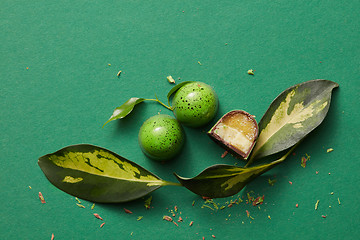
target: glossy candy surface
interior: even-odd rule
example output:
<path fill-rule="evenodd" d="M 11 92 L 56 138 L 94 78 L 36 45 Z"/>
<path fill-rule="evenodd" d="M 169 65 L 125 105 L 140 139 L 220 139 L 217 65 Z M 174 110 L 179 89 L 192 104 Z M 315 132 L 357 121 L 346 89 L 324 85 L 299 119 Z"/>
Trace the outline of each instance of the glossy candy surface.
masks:
<path fill-rule="evenodd" d="M 138 137 L 139 144 L 144 154 L 153 159 L 162 161 L 164 160 L 168 160 L 176 156 L 181 150 L 183 146 L 185 138 L 182 127 L 176 119 L 168 115 L 161 114 L 151 117 L 144 122 L 140 129 Z"/>
<path fill-rule="evenodd" d="M 214 90 L 208 85 L 204 83 L 200 82 L 192 82 L 181 87 L 175 94 L 172 100 L 172 105 L 174 114 L 177 120 L 184 125 L 190 127 L 200 127 L 206 124 L 212 120 L 217 112 L 218 108 L 218 98 Z"/>

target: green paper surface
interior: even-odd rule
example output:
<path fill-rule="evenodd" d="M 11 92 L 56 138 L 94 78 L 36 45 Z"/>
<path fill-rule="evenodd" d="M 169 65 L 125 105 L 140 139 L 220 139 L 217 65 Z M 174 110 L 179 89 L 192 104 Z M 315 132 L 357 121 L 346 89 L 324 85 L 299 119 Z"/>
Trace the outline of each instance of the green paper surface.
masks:
<path fill-rule="evenodd" d="M 360 232 L 358 225 L 359 213 L 359 139 L 360 119 L 358 107 L 360 86 L 360 28 L 359 1 L 322 0 L 306 2 L 292 1 L 141 1 L 136 0 L 126 1 L 43 1 L 4 0 L 0 4 L 0 69 L 1 171 L 0 177 L 1 197 L 0 239 L 50 239 L 53 232 L 56 239 L 165 239 L 212 239 L 211 234 L 220 239 L 356 239 Z M 215 164 L 245 164 L 229 155 L 221 159 L 223 150 L 205 134 L 224 113 L 236 109 L 242 109 L 256 116 L 258 122 L 274 98 L 288 87 L 312 79 L 328 79 L 336 82 L 341 86 L 334 90 L 329 111 L 323 123 L 304 140 L 286 161 L 254 181 L 233 197 L 213 200 L 225 209 L 215 211 L 203 206 L 204 200 L 184 188 L 172 186 L 162 188 L 152 193 L 151 209 L 144 208 L 146 198 L 123 204 L 98 204 L 91 210 L 92 203 L 80 199 L 83 209 L 76 205 L 76 199 L 53 186 L 46 178 L 37 164 L 39 157 L 73 144 L 86 143 L 104 147 L 142 166 L 165 180 L 176 181 L 173 172 L 185 177 L 193 177 L 209 166 Z M 155 93 L 163 103 L 167 101 L 167 93 L 174 86 L 167 81 L 169 74 L 179 83 L 183 81 L 202 81 L 212 86 L 218 95 L 220 104 L 216 119 L 201 129 L 185 128 L 186 143 L 182 152 L 175 160 L 164 164 L 150 160 L 140 150 L 137 137 L 141 124 L 148 118 L 159 113 L 172 115 L 171 111 L 154 102 L 145 102 L 137 106 L 126 118 L 112 122 L 101 128 L 115 109 L 131 97 L 154 98 Z M 263 205 L 246 204 L 247 193 L 254 197 L 265 196 Z M 165 214 L 171 216 L 175 205 L 178 209 L 174 218 L 179 226 L 162 219 Z M 311 156 L 304 169 L 301 165 L 301 156 Z M 244 198 L 242 203 L 228 207 L 230 200 Z M 43 193 L 46 203 L 42 204 L 37 195 Z M 273 187 L 268 184 L 268 178 L 277 180 Z M 105 221 L 95 218 L 93 213 L 98 213 Z M 254 69 L 254 75 L 246 74 L 249 69 Z M 131 210 L 134 214 L 126 214 L 124 208 Z M 184 222 L 177 222 L 180 215 Z M 326 153 L 330 147 L 335 151 Z M 320 203 L 315 211 L 317 199 Z"/>

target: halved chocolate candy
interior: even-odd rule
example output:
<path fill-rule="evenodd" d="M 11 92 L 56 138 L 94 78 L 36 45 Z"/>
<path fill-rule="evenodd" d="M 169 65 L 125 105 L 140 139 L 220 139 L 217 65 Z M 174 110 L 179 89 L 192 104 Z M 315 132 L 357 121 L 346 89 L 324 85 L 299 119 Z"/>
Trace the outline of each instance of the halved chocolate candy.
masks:
<path fill-rule="evenodd" d="M 241 156 L 243 159 L 247 159 L 254 145 L 258 135 L 258 126 L 256 121 L 253 116 L 246 112 L 241 110 L 234 110 L 225 114 L 210 130 L 208 134 L 212 139 L 223 147 L 231 152 Z"/>

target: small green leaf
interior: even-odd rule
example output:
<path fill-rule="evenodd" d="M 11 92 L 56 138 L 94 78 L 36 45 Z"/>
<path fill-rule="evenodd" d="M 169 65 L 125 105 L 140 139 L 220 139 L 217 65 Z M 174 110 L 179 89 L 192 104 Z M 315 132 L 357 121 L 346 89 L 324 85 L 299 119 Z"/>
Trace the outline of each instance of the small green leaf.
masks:
<path fill-rule="evenodd" d="M 181 177 L 174 173 L 180 183 L 185 187 L 191 191 L 201 196 L 213 198 L 229 197 L 237 193 L 241 190 L 251 181 L 262 174 L 276 166 L 285 160 L 286 158 L 296 146 L 295 146 L 290 150 L 281 158 L 268 164 L 261 165 L 248 168 L 239 167 L 231 165 L 220 164 L 218 165 L 214 165 L 204 170 L 200 174 L 193 178 L 185 178 Z"/>
<path fill-rule="evenodd" d="M 61 190 L 75 196 L 89 201 L 109 203 L 124 202 L 133 200 L 144 196 L 162 186 L 169 185 L 178 185 L 178 184 L 165 181 L 135 163 L 128 160 L 104 148 L 86 144 L 79 144 L 66 147 L 54 153 L 48 154 L 39 158 L 38 164 L 50 182 Z"/>
<path fill-rule="evenodd" d="M 167 97 L 169 105 L 170 105 L 170 99 L 171 97 L 178 89 L 187 84 L 192 82 L 194 81 L 187 81 L 183 82 L 174 86 L 169 92 L 168 91 Z"/>
<path fill-rule="evenodd" d="M 330 104 L 332 90 L 339 85 L 334 82 L 320 79 L 308 81 L 291 87 L 282 92 L 271 104 L 259 123 L 259 136 L 247 166 L 252 160 L 274 154 L 289 148 L 294 145 L 319 125 L 325 117 L 328 111 Z"/>
<path fill-rule="evenodd" d="M 146 100 L 147 99 L 133 97 L 128 100 L 123 104 L 115 109 L 112 115 L 109 119 L 103 126 L 103 127 L 108 123 L 114 120 L 120 119 L 126 117 L 132 111 L 136 104 L 138 104 Z"/>

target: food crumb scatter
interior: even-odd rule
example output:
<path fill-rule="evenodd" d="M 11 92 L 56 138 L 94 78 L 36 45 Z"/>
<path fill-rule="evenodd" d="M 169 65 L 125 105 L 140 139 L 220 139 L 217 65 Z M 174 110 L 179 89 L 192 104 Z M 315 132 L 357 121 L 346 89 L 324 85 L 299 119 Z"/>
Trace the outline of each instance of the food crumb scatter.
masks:
<path fill-rule="evenodd" d="M 305 158 L 304 155 L 301 159 L 301 165 L 304 169 L 306 166 L 307 161 L 311 160 L 310 159 L 310 157 L 307 153 Z"/>
<path fill-rule="evenodd" d="M 165 220 L 171 222 L 174 220 L 169 216 L 163 216 L 163 220 Z"/>

